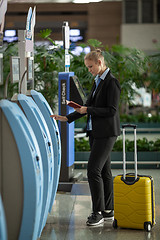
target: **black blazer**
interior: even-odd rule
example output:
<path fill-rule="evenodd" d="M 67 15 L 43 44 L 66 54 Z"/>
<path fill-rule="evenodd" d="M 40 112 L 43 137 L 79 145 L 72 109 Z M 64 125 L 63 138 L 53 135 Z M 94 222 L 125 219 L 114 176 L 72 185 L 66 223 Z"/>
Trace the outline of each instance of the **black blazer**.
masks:
<path fill-rule="evenodd" d="M 110 70 L 104 80 L 101 80 L 96 90 L 94 96 L 93 93 L 94 91 L 96 86 L 94 82 L 92 89 L 88 98 L 85 105 L 87 106 L 87 110 L 88 118 L 90 114 L 91 115 L 92 123 L 92 131 L 93 137 L 98 138 L 104 138 L 109 137 L 116 136 L 120 135 L 120 129 L 119 108 L 119 104 L 120 94 L 121 90 L 119 82 L 111 73 Z M 69 123 L 85 115 L 80 114 L 76 112 L 74 112 L 68 115 L 67 114 L 68 122 Z"/>

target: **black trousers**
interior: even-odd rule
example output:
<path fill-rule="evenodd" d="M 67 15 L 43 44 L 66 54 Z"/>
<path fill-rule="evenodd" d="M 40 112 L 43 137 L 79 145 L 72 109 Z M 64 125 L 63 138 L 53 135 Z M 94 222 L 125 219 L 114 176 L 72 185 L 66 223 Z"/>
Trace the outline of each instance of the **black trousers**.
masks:
<path fill-rule="evenodd" d="M 113 182 L 111 168 L 111 163 L 110 154 L 117 138 L 116 136 L 107 138 L 97 139 L 93 138 L 92 133 L 91 131 L 88 135 L 89 135 L 89 139 L 91 150 L 91 151 L 88 163 L 87 172 L 89 185 L 91 194 L 92 202 L 92 206 L 93 212 L 95 212 L 107 210 L 113 210 Z"/>

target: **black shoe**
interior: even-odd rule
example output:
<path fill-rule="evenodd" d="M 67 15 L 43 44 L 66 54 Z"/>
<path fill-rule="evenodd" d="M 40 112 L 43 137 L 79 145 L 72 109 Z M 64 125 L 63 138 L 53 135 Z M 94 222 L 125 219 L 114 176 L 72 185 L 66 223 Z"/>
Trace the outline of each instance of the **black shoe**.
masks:
<path fill-rule="evenodd" d="M 114 220 L 114 210 L 112 210 L 108 213 L 104 211 L 102 213 L 103 217 L 105 221 L 110 220 Z"/>
<path fill-rule="evenodd" d="M 88 218 L 87 222 L 85 223 L 90 226 L 95 226 L 100 224 L 104 222 L 104 219 L 102 214 L 96 213 L 92 213 Z"/>

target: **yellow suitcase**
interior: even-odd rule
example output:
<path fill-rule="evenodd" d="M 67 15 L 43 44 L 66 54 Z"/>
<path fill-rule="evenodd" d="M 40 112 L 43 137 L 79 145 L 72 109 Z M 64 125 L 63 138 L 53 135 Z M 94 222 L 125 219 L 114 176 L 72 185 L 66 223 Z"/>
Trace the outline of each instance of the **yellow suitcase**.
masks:
<path fill-rule="evenodd" d="M 119 175 L 114 178 L 114 218 L 113 227 L 115 228 L 120 227 L 125 228 L 140 229 L 144 229 L 147 231 L 151 231 L 152 226 L 155 224 L 155 203 L 154 182 L 152 176 L 137 175 L 137 157 L 136 134 L 136 125 L 130 124 L 122 124 L 123 136 L 123 174 Z M 135 146 L 134 150 L 135 162 L 135 173 L 126 174 L 126 165 L 125 142 L 125 128 L 132 127 L 134 128 L 134 142 Z"/>

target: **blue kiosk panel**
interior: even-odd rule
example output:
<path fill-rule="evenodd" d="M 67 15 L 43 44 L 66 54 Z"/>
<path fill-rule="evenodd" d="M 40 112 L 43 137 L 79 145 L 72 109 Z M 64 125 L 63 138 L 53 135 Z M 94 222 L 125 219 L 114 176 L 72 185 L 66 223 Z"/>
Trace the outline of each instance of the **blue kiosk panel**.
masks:
<path fill-rule="evenodd" d="M 46 122 L 52 139 L 52 143 L 54 151 L 54 170 L 53 187 L 51 197 L 51 201 L 49 211 L 51 211 L 55 198 L 58 186 L 60 170 L 61 162 L 61 141 L 58 126 L 56 120 L 50 117 L 53 113 L 52 109 L 51 108 L 48 103 L 44 97 L 41 93 L 34 90 L 31 90 L 31 95 L 34 100 L 41 111 Z"/>
<path fill-rule="evenodd" d="M 43 178 L 42 161 L 40 152 L 38 144 L 36 138 L 32 129 L 30 125 L 22 111 L 16 104 L 7 100 L 0 100 L 0 107 L 3 113 L 1 121 L 2 125 L 3 139 L 3 143 L 7 145 L 7 141 L 5 141 L 6 136 L 10 132 L 12 132 L 15 140 L 15 145 L 10 134 L 10 143 L 11 144 L 7 146 L 6 151 L 15 153 L 18 150 L 21 162 L 21 167 L 18 171 L 22 171 L 23 179 L 19 179 L 15 179 L 15 183 L 13 182 L 9 182 L 5 184 L 9 179 L 14 179 L 12 176 L 12 172 L 17 170 L 18 165 L 17 162 L 17 155 L 12 155 L 13 159 L 7 159 L 5 153 L 1 160 L 7 162 L 7 164 L 3 164 L 7 170 L 3 166 L 4 175 L 4 190 L 2 191 L 2 195 L 4 199 L 4 204 L 6 212 L 6 216 L 8 232 L 8 238 L 14 238 L 15 234 L 17 235 L 19 240 L 36 239 L 38 236 L 39 226 L 41 214 L 42 207 L 43 191 Z M 20 206 L 12 206 L 14 197 L 16 200 L 18 195 L 23 195 L 22 199 L 23 201 L 22 205 L 23 207 L 20 219 L 21 225 L 18 233 L 12 232 L 14 224 L 19 222 L 16 207 L 20 208 Z M 20 194 L 18 189 L 10 198 L 12 188 L 16 190 L 16 180 L 19 182 L 23 180 L 23 189 Z M 13 152 L 10 146 L 11 145 L 18 146 Z M 5 130 L 6 126 L 10 126 L 11 131 Z M 11 170 L 11 162 L 15 167 Z M 7 173 L 9 174 L 7 178 Z"/>
<path fill-rule="evenodd" d="M 54 168 L 54 160 L 53 147 L 51 146 L 52 142 L 48 127 L 47 126 L 46 122 L 41 112 L 36 104 L 32 98 L 27 96 L 23 94 L 18 94 L 18 100 L 28 120 L 31 125 L 37 139 L 39 145 L 42 158 L 43 171 L 44 179 L 44 188 L 43 199 L 41 217 L 40 221 L 39 236 L 40 236 L 44 226 L 45 226 L 49 210 L 51 200 L 51 196 L 53 184 Z"/>
<path fill-rule="evenodd" d="M 4 210 L 2 201 L 1 196 L 0 194 L 0 239 L 3 240 L 7 240 L 8 239 L 7 236 L 7 231 L 6 222 Z"/>
<path fill-rule="evenodd" d="M 74 154 L 74 122 L 69 124 L 65 122 L 59 122 L 59 126 L 61 135 L 62 157 L 62 164 L 60 176 L 60 181 L 62 182 L 66 182 L 70 180 L 73 176 L 74 160 L 75 159 Z M 68 72 L 63 72 L 59 73 L 59 114 L 62 115 L 66 115 L 72 112 L 73 112 L 73 108 L 70 107 L 66 105 L 66 100 L 70 100 L 70 77 L 75 75 L 74 74 L 73 72 L 66 73 Z"/>

